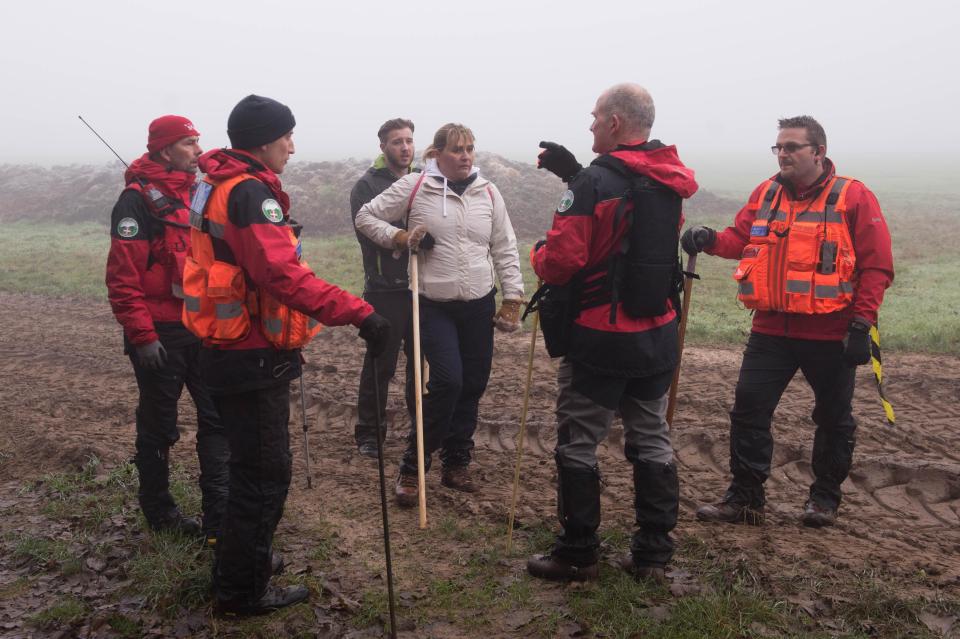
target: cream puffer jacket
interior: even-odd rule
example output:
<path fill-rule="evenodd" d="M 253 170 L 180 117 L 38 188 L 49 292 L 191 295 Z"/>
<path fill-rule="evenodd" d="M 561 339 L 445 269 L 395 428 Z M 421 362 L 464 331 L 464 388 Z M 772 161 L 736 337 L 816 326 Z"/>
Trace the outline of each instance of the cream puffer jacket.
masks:
<path fill-rule="evenodd" d="M 522 299 L 524 291 L 515 234 L 501 194 L 493 183 L 478 175 L 461 196 L 446 188 L 446 183 L 431 161 L 425 169 L 423 179 L 410 207 L 406 228 L 412 229 L 423 224 L 436 241 L 436 246 L 417 253 L 420 295 L 434 301 L 473 300 L 487 295 L 494 287 L 496 273 L 504 299 Z M 360 209 L 355 219 L 356 229 L 381 246 L 389 248 L 398 229 L 390 223 L 404 220 L 408 215 L 408 203 L 421 174 L 411 173 L 401 178 Z"/>

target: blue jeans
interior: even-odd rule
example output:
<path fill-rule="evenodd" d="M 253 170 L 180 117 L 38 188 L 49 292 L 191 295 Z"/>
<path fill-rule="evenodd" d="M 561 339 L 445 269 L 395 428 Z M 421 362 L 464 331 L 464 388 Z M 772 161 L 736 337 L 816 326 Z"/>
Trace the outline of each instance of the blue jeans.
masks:
<path fill-rule="evenodd" d="M 477 421 L 479 401 L 484 392 L 490 375 L 493 352 L 493 317 L 495 313 L 495 289 L 487 295 L 476 300 L 436 302 L 420 297 L 421 343 L 423 354 L 429 365 L 427 392 L 423 397 L 425 470 L 430 469 L 432 453 L 441 448 L 441 461 L 445 467 L 459 467 L 469 465 Z M 415 424 L 410 433 L 400 468 L 401 474 L 417 473 Z"/>

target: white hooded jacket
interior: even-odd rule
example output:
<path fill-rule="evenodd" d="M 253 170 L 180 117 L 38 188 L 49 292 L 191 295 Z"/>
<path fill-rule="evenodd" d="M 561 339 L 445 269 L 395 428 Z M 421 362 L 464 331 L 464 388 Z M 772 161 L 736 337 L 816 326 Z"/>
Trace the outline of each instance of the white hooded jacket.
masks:
<path fill-rule="evenodd" d="M 421 174 L 412 173 L 404 176 L 359 210 L 355 220 L 356 229 L 381 246 L 389 248 L 398 229 L 390 223 L 407 219 L 406 228 L 412 229 L 423 224 L 436 241 L 434 248 L 418 252 L 419 294 L 431 300 L 440 301 L 480 299 L 494 289 L 496 273 L 504 299 L 522 299 L 524 291 L 515 234 L 502 197 L 495 185 L 478 174 L 461 196 L 448 189 L 446 180 L 432 159 L 424 168 L 423 179 L 408 211 L 408 203 Z M 472 173 L 478 173 L 475 166 Z"/>

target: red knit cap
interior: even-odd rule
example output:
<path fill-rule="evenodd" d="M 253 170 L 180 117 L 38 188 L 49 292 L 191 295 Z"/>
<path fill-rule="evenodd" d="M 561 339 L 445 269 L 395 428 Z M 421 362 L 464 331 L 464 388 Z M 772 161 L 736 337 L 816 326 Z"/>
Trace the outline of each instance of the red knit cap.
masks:
<path fill-rule="evenodd" d="M 149 126 L 149 134 L 147 146 L 149 152 L 154 153 L 186 137 L 195 136 L 199 137 L 199 133 L 190 120 L 181 116 L 171 115 L 166 115 L 153 120 Z"/>

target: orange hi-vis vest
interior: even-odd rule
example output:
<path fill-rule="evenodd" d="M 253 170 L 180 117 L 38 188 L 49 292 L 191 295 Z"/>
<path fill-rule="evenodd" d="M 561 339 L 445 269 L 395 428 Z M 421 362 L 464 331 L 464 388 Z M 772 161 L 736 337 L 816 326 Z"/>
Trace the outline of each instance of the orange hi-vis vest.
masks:
<path fill-rule="evenodd" d="M 242 268 L 214 250 L 214 242 L 223 241 L 225 228 L 228 223 L 228 199 L 232 188 L 244 180 L 257 178 L 249 174 L 242 174 L 220 182 L 205 180 L 199 185 L 190 211 L 191 249 L 184 266 L 183 287 L 184 294 L 183 323 L 189 330 L 208 343 L 227 344 L 243 340 L 249 333 L 252 321 L 258 320 L 265 338 L 277 348 L 283 350 L 299 348 L 307 344 L 322 328 L 321 324 L 312 318 L 281 303 L 265 291 L 249 286 Z M 299 256 L 299 240 L 291 227 L 286 227 Z"/>
<path fill-rule="evenodd" d="M 834 177 L 825 184 L 819 195 L 804 206 L 783 196 L 783 186 L 771 180 L 764 183 L 763 195 L 758 201 L 747 205 L 756 211 L 749 242 L 743 249 L 740 261 L 733 276 L 738 283 L 738 298 L 745 307 L 756 310 L 808 314 L 832 313 L 848 306 L 853 301 L 855 254 L 847 223 L 845 196 L 852 178 Z"/>

